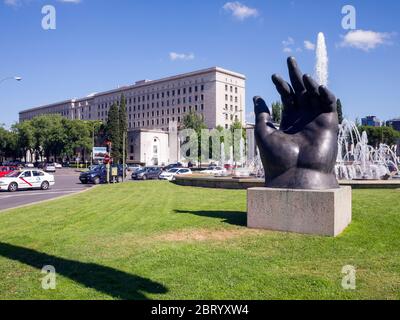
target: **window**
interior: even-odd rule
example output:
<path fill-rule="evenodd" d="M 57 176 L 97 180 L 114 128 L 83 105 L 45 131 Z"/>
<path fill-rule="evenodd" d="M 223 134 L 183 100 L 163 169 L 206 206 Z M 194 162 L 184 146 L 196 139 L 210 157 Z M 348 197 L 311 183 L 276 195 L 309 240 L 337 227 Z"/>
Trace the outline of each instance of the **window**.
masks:
<path fill-rule="evenodd" d="M 27 177 L 25 178 L 30 177 L 32 176 L 31 171 L 27 171 L 23 173 L 22 176 L 23 177 Z"/>
<path fill-rule="evenodd" d="M 33 171 L 33 176 L 35 177 L 39 177 L 44 176 L 44 173 L 42 172 L 37 171 Z"/>

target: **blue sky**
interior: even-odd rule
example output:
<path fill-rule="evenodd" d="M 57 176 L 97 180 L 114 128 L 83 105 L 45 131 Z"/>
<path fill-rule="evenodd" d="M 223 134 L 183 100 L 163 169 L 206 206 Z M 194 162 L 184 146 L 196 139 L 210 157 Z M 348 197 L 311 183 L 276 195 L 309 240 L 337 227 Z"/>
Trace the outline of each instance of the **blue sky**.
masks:
<path fill-rule="evenodd" d="M 247 98 L 246 109 L 248 120 L 252 120 L 252 96 L 261 95 L 270 103 L 279 98 L 270 79 L 271 74 L 279 73 L 287 77 L 285 58 L 290 55 L 295 55 L 304 72 L 313 73 L 316 53 L 312 50 L 319 31 L 325 32 L 330 62 L 329 88 L 342 100 L 345 115 L 352 119 L 372 114 L 384 120 L 400 116 L 400 91 L 398 87 L 400 71 L 399 23 L 400 1 L 356 0 L 352 1 L 330 0 L 242 0 L 238 2 L 222 0 L 0 0 L 0 78 L 17 75 L 23 77 L 23 82 L 7 81 L 0 84 L 0 122 L 9 125 L 18 120 L 18 112 L 27 108 L 75 97 L 82 97 L 94 92 L 111 89 L 120 85 L 131 84 L 140 79 L 154 79 L 213 66 L 220 66 L 247 75 Z M 355 6 L 357 19 L 356 30 L 351 31 L 342 29 L 342 7 L 347 4 Z M 56 8 L 56 30 L 44 30 L 41 25 L 43 16 L 41 12 L 43 6 L 49 4 Z M 309 41 L 307 49 L 303 41 Z"/>

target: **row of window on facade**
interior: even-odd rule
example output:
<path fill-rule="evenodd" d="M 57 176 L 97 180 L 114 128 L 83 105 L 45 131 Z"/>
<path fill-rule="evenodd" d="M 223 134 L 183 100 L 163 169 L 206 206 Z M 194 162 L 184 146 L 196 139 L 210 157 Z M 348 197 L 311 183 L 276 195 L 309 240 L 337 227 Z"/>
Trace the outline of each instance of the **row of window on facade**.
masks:
<path fill-rule="evenodd" d="M 188 108 L 184 107 L 181 108 L 179 107 L 176 109 L 175 108 L 158 111 L 147 112 L 147 118 L 148 117 L 153 117 L 157 116 L 157 117 L 161 115 L 162 116 L 166 115 L 175 114 L 175 109 L 178 114 L 183 113 L 189 112 L 194 110 L 195 112 L 200 111 L 204 111 L 204 104 L 201 104 L 200 107 L 197 105 L 193 106 L 195 107 L 189 106 Z M 134 119 L 142 117 L 145 118 L 146 114 L 146 113 L 139 113 L 135 114 L 129 114 L 129 118 L 131 121 L 132 117 Z M 108 116 L 108 111 L 101 111 L 103 112 L 98 112 L 98 117 Z M 90 115 L 89 113 L 89 117 L 90 119 Z"/>
<path fill-rule="evenodd" d="M 175 104 L 179 104 L 183 103 L 183 104 L 201 101 L 204 101 L 204 96 L 203 94 L 199 96 L 198 95 L 194 96 L 194 100 L 193 102 L 192 96 L 189 96 L 187 100 L 186 97 L 171 100 L 171 104 L 169 100 L 164 101 L 158 102 L 154 103 L 153 101 L 150 105 L 150 103 L 147 103 L 147 109 L 154 108 L 165 107 L 165 106 L 169 107 L 170 105 L 175 106 Z M 128 108 L 129 112 L 138 110 L 143 110 L 146 108 L 146 104 L 142 104 L 144 105 L 139 105 L 129 106 Z M 98 105 L 98 110 L 102 109 L 106 109 L 112 105 L 111 102 L 108 106 L 108 104 L 104 104 Z M 91 108 L 89 105 L 89 112 Z"/>
<path fill-rule="evenodd" d="M 228 101 L 233 102 L 234 99 L 235 103 L 238 103 L 238 98 L 237 96 L 233 97 L 232 94 L 230 97 L 227 93 L 225 96 L 225 101 Z"/>
<path fill-rule="evenodd" d="M 143 121 L 133 122 L 129 122 L 129 128 L 134 128 L 149 127 L 151 124 L 151 126 L 168 125 L 170 122 L 170 118 L 165 118 L 167 119 L 161 118 L 163 119 L 156 119 Z M 178 123 L 181 123 L 182 118 L 180 117 L 174 118 L 176 117 L 172 117 L 171 120 L 173 123 L 175 120 L 176 119 Z"/>
<path fill-rule="evenodd" d="M 233 90 L 235 91 L 236 95 L 238 92 L 238 88 L 236 87 L 234 87 L 234 89 L 233 88 L 233 86 L 231 86 L 225 85 L 225 92 L 226 90 L 227 92 L 229 87 L 230 91 L 229 89 L 230 92 L 233 92 Z"/>
<path fill-rule="evenodd" d="M 234 118 L 236 122 L 237 121 L 240 119 L 238 119 L 238 115 L 233 116 L 235 115 L 232 114 L 228 115 L 229 114 L 225 114 L 225 120 L 229 120 L 229 118 L 232 122 Z"/>
<path fill-rule="evenodd" d="M 167 98 L 172 97 L 183 95 L 190 94 L 194 92 L 204 91 L 204 85 L 199 86 L 191 87 L 162 92 L 154 93 L 135 97 L 126 99 L 126 101 L 128 104 L 144 102 L 167 97 Z M 121 102 L 117 99 L 116 103 L 117 103 L 118 106 Z M 104 104 L 107 105 L 107 103 Z"/>

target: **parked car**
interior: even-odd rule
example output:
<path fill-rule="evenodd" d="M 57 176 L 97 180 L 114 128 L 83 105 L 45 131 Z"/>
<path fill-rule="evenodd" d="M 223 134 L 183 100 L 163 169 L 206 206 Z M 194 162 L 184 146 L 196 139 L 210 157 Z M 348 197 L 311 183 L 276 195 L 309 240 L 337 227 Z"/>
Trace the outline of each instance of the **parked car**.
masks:
<path fill-rule="evenodd" d="M 178 168 L 182 168 L 183 166 L 183 164 L 179 162 L 171 164 L 170 164 L 164 167 L 163 166 L 163 171 L 167 171 L 171 169 Z"/>
<path fill-rule="evenodd" d="M 0 178 L 0 190 L 7 190 L 11 192 L 14 192 L 21 189 L 29 189 L 38 188 L 43 190 L 47 190 L 55 184 L 54 176 L 44 172 L 40 170 L 23 170 L 21 171 L 15 171 L 5 176 Z"/>
<path fill-rule="evenodd" d="M 105 165 L 96 165 L 98 166 L 94 166 L 91 170 L 84 172 L 80 173 L 79 180 L 80 180 L 82 184 L 95 184 L 106 183 L 107 181 L 107 166 Z M 123 168 L 122 164 L 117 166 L 110 166 L 110 181 L 111 183 L 113 178 L 118 183 L 123 181 Z M 112 171 L 113 168 L 117 168 L 117 173 L 118 175 L 114 178 L 111 177 Z"/>
<path fill-rule="evenodd" d="M 223 175 L 227 173 L 227 171 L 224 167 L 218 166 L 212 166 L 207 169 L 199 172 L 203 174 L 218 175 Z"/>
<path fill-rule="evenodd" d="M 144 168 L 132 173 L 132 179 L 135 180 L 147 180 L 158 179 L 160 174 L 162 173 L 162 169 L 158 167 L 146 167 Z"/>
<path fill-rule="evenodd" d="M 34 168 L 35 167 L 33 163 L 25 163 L 24 167 L 25 165 L 25 168 Z"/>
<path fill-rule="evenodd" d="M 44 167 L 44 171 L 49 172 L 54 172 L 52 173 L 56 172 L 56 167 L 54 163 L 47 163 Z"/>
<path fill-rule="evenodd" d="M 192 173 L 191 169 L 187 168 L 174 168 L 160 174 L 159 178 L 162 180 L 174 181 L 177 175 L 187 175 L 192 174 Z"/>
<path fill-rule="evenodd" d="M 53 164 L 55 165 L 56 169 L 61 169 L 62 167 L 62 165 L 58 163 Z"/>
<path fill-rule="evenodd" d="M 15 166 L 1 166 L 0 169 L 0 177 L 6 176 L 7 175 L 15 171 L 19 170 L 19 168 Z"/>

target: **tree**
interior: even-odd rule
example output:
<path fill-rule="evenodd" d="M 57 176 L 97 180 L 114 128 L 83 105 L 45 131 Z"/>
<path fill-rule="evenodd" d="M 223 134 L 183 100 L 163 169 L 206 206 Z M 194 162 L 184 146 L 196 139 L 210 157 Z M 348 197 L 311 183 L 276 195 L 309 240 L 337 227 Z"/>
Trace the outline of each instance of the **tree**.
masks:
<path fill-rule="evenodd" d="M 337 110 L 339 122 L 339 124 L 342 124 L 343 120 L 344 120 L 343 115 L 342 104 L 340 99 L 337 99 Z"/>
<path fill-rule="evenodd" d="M 183 117 L 183 121 L 182 121 L 184 130 L 185 129 L 191 129 L 195 130 L 198 135 L 200 135 L 202 129 L 206 129 L 207 127 L 204 121 L 204 120 L 203 116 L 193 111 L 191 111 Z"/>
<path fill-rule="evenodd" d="M 182 120 L 183 128 L 186 129 L 193 129 L 196 133 L 198 137 L 198 153 L 197 158 L 200 165 L 201 167 L 201 163 L 202 157 L 201 159 L 202 151 L 201 136 L 201 132 L 203 129 L 207 129 L 207 125 L 205 124 L 203 116 L 195 112 L 191 111 L 183 117 L 183 122 Z M 188 141 L 183 142 L 187 144 Z"/>
<path fill-rule="evenodd" d="M 127 133 L 128 127 L 127 122 L 128 124 L 126 105 L 126 100 L 123 94 L 122 93 L 121 98 L 119 112 L 119 120 L 120 140 L 120 162 L 122 162 L 126 160 L 128 148 L 127 147 Z M 125 154 L 125 159 L 123 159 L 123 154 Z M 125 145 L 125 149 L 124 151 L 124 147 Z"/>
<path fill-rule="evenodd" d="M 282 103 L 280 102 L 274 102 L 271 107 L 272 109 L 272 117 L 274 122 L 279 124 L 281 122 L 282 114 Z"/>
<path fill-rule="evenodd" d="M 106 123 L 105 134 L 107 139 L 112 142 L 112 151 L 111 156 L 115 161 L 119 161 L 121 157 L 120 151 L 121 145 L 120 140 L 119 117 L 119 111 L 118 107 L 116 103 L 114 103 L 111 107 L 108 114 L 107 125 Z"/>
<path fill-rule="evenodd" d="M 12 131 L 10 131 L 6 129 L 1 125 L 0 126 L 0 162 L 4 161 L 4 158 L 13 157 L 11 158 L 15 159 L 16 151 L 16 147 L 17 135 Z"/>
<path fill-rule="evenodd" d="M 384 127 L 386 126 L 381 127 L 363 126 L 359 126 L 359 131 L 362 132 L 366 132 L 368 136 L 368 144 L 376 148 L 382 143 L 382 144 L 386 144 L 390 146 L 396 144 L 398 139 L 400 138 L 400 132 L 399 132 L 395 130 L 391 127 Z"/>
<path fill-rule="evenodd" d="M 34 144 L 34 129 L 32 126 L 30 121 L 26 121 L 17 124 L 13 126 L 12 130 L 16 133 L 17 137 L 17 148 L 16 153 L 17 153 L 21 152 L 24 159 L 25 158 L 26 158 L 27 153 L 29 152 L 32 157 L 32 155 L 34 151 L 35 142 Z"/>

